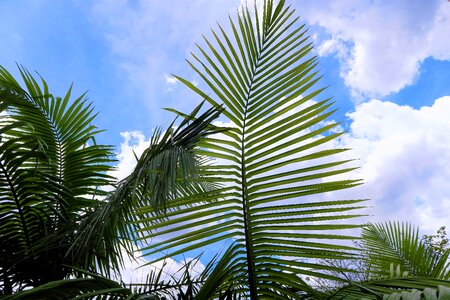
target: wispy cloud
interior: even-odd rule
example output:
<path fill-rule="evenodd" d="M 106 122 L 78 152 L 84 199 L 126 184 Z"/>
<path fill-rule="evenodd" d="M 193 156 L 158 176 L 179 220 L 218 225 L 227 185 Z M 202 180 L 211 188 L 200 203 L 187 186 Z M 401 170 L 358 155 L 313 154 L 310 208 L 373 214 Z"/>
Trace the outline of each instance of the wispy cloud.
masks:
<path fill-rule="evenodd" d="M 141 93 L 143 104 L 149 108 L 148 113 L 153 117 L 157 118 L 160 113 L 154 109 L 160 107 L 174 106 L 181 109 L 189 110 L 197 99 L 190 93 L 167 93 L 177 89 L 174 78 L 167 75 L 172 73 L 184 75 L 190 81 L 196 79 L 182 58 L 189 58 L 191 50 L 195 48 L 195 42 L 200 42 L 203 34 L 207 34 L 210 27 L 215 26 L 216 22 L 221 20 L 227 22 L 227 13 L 234 13 L 240 4 L 239 0 L 230 1 L 224 0 L 211 2 L 206 0 L 182 1 L 150 1 L 100 0 L 92 8 L 93 18 L 104 34 L 110 45 L 111 50 L 116 60 L 115 63 L 120 71 L 124 73 L 128 79 L 127 85 Z"/>
<path fill-rule="evenodd" d="M 176 84 L 178 81 L 178 79 L 172 76 L 170 76 L 166 74 L 165 76 L 166 82 L 167 84 L 172 85 Z"/>

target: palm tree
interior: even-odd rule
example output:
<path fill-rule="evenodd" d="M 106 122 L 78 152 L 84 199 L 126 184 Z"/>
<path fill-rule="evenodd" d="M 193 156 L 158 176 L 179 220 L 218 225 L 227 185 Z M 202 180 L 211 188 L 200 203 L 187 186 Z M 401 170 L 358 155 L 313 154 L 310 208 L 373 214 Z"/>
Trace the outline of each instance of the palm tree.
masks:
<path fill-rule="evenodd" d="M 23 90 L 18 83 L 5 69 L 0 68 L 0 96 L 2 116 L 1 147 L 1 216 L 1 254 L 0 261 L 2 281 L 5 293 L 27 286 L 37 286 L 52 280 L 64 278 L 70 272 L 68 268 L 62 267 L 62 263 L 66 261 L 64 249 L 70 246 L 75 231 L 66 232 L 67 227 L 73 227 L 80 221 L 80 217 L 101 203 L 95 198 L 106 195 L 100 188 L 112 184 L 112 178 L 105 173 L 111 169 L 112 156 L 111 147 L 96 144 L 91 141 L 97 130 L 91 123 L 93 117 L 91 105 L 86 103 L 82 96 L 69 105 L 71 88 L 63 99 L 49 95 L 46 82 L 41 88 L 27 70 L 19 68 L 28 91 Z M 65 231 L 65 240 L 50 238 L 53 233 Z"/>
<path fill-rule="evenodd" d="M 388 277 L 392 272 L 392 268 L 398 269 L 406 275 L 413 276 L 419 276 L 446 280 L 450 280 L 450 263 L 448 259 L 450 254 L 449 250 L 440 252 L 427 245 L 420 239 L 418 229 L 408 223 L 392 222 L 369 225 L 363 229 L 362 236 L 364 258 L 366 261 L 372 275 L 371 277 Z"/>
<path fill-rule="evenodd" d="M 0 67 L 0 112 L 1 116 L 0 167 L 0 280 L 3 295 L 29 287 L 37 287 L 56 280 L 62 280 L 73 274 L 81 274 L 86 271 L 99 272 L 107 276 L 121 268 L 123 248 L 132 254 L 135 237 L 133 223 L 136 219 L 135 210 L 142 206 L 151 206 L 158 212 L 163 211 L 165 203 L 176 195 L 214 194 L 215 185 L 200 181 L 197 175 L 204 158 L 197 154 L 195 148 L 198 141 L 206 136 L 220 131 L 209 124 L 221 113 L 217 108 L 209 109 L 192 121 L 200 110 L 201 104 L 176 128 L 170 127 L 164 131 L 157 129 L 149 147 L 138 162 L 136 168 L 127 178 L 118 182 L 106 172 L 112 170 L 113 157 L 112 146 L 96 144 L 95 136 L 99 131 L 92 123 L 95 117 L 92 106 L 83 95 L 71 102 L 71 88 L 63 98 L 51 96 L 46 82 L 42 79 L 40 85 L 26 69 L 19 67 L 26 88 L 21 86 L 6 69 Z M 111 193 L 105 190 L 109 185 L 115 188 Z"/>
<path fill-rule="evenodd" d="M 366 270 L 360 270 L 368 275 L 368 279 L 361 282 L 351 282 L 343 287 L 332 292 L 330 299 L 359 299 L 364 296 L 368 299 L 377 299 L 385 294 L 394 299 L 400 299 L 401 294 L 418 296 L 423 295 L 427 300 L 436 298 L 427 298 L 430 293 L 434 294 L 439 293 L 442 300 L 450 295 L 450 249 L 442 250 L 434 248 L 420 239 L 418 229 L 408 223 L 392 222 L 369 224 L 363 228 L 360 253 Z"/>
<path fill-rule="evenodd" d="M 214 107 L 223 106 L 223 114 L 229 121 L 228 130 L 217 136 L 208 137 L 200 142 L 201 154 L 218 159 L 216 163 L 205 168 L 204 174 L 213 182 L 225 182 L 221 200 L 197 202 L 194 198 L 179 198 L 168 203 L 166 220 L 154 215 L 151 226 L 142 225 L 140 231 L 144 234 L 143 239 L 156 238 L 162 240 L 142 249 L 146 255 L 157 255 L 163 251 L 167 252 L 161 259 L 219 242 L 233 241 L 222 263 L 221 272 L 212 277 L 213 283 L 206 284 L 210 289 L 198 298 L 211 297 L 231 288 L 249 299 L 300 299 L 299 291 L 315 294 L 301 276 L 329 277 L 325 271 L 336 268 L 317 262 L 318 259 L 349 259 L 353 248 L 345 245 L 345 241 L 356 238 L 341 230 L 360 228 L 352 219 L 361 216 L 353 211 L 361 207 L 362 200 L 325 200 L 320 194 L 360 185 L 360 180 L 337 180 L 333 177 L 355 169 L 344 165 L 350 161 L 337 159 L 334 155 L 347 149 L 331 149 L 326 143 L 342 135 L 336 129 L 337 123 L 325 121 L 334 112 L 328 110 L 333 102 L 329 99 L 319 99 L 323 89 L 315 87 L 320 78 L 316 69 L 317 59 L 311 55 L 312 45 L 307 36 L 306 28 L 293 15 L 294 11 L 281 0 L 276 4 L 270 0 L 265 0 L 262 14 L 256 7 L 254 16 L 245 7 L 233 21 L 230 17 L 231 34 L 227 34 L 221 26 L 212 31 L 212 39 L 204 38 L 205 47 L 197 46 L 198 54 L 193 53 L 188 63 L 206 85 L 205 91 L 180 76 L 175 77 Z M 150 214 L 154 211 L 150 207 L 140 212 Z"/>

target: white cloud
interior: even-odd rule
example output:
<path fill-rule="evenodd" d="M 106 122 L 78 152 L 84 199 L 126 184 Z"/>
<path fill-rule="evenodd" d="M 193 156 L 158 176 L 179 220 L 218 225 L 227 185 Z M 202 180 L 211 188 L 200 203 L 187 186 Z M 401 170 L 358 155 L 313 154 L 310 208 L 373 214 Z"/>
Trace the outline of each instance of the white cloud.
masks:
<path fill-rule="evenodd" d="M 374 206 L 370 211 L 374 216 L 370 218 L 374 221 L 399 220 L 407 221 L 417 225 L 425 231 L 432 232 L 443 225 L 450 226 L 448 214 L 450 210 L 450 187 L 449 183 L 450 173 L 450 123 L 448 117 L 450 113 L 450 95 L 436 100 L 432 106 L 415 109 L 408 106 L 400 106 L 393 103 L 374 100 L 357 106 L 354 112 L 347 114 L 352 121 L 349 134 L 345 135 L 335 146 L 349 147 L 354 149 L 345 155 L 361 158 L 357 163 L 362 167 L 358 170 L 352 173 L 355 178 L 363 178 L 365 182 L 364 186 L 343 193 L 352 198 L 356 197 L 371 198 L 370 204 Z"/>
<path fill-rule="evenodd" d="M 169 75 L 165 74 L 164 77 L 165 77 L 165 81 L 167 89 L 166 90 L 170 92 L 171 91 L 173 91 L 179 81 L 176 77 Z"/>
<path fill-rule="evenodd" d="M 413 83 L 420 71 L 420 64 L 428 57 L 440 60 L 450 60 L 450 45 L 447 41 L 450 34 L 450 3 L 446 1 L 411 1 L 407 0 L 393 1 L 371 1 L 351 0 L 347 1 L 303 0 L 300 4 L 302 17 L 310 24 L 317 25 L 325 29 L 326 33 L 319 42 L 317 50 L 319 55 L 325 56 L 335 54 L 341 62 L 341 75 L 344 79 L 347 86 L 351 88 L 354 96 L 362 96 L 377 97 L 396 92 Z"/>
<path fill-rule="evenodd" d="M 170 85 L 175 85 L 178 81 L 178 79 L 176 77 L 167 75 L 166 73 L 165 75 L 165 79 L 167 84 Z"/>
<path fill-rule="evenodd" d="M 348 116 L 352 122 L 348 133 L 335 142 L 334 147 L 348 147 L 354 149 L 345 153 L 345 158 L 360 158 L 355 163 L 360 169 L 343 175 L 347 180 L 349 176 L 356 178 L 362 178 L 366 184 L 353 189 L 330 193 L 329 197 L 336 199 L 343 197 L 348 199 L 363 198 L 372 199 L 368 204 L 374 206 L 367 211 L 371 214 L 370 221 L 398 220 L 410 222 L 417 225 L 425 232 L 431 233 L 442 225 L 450 226 L 448 215 L 450 208 L 450 187 L 449 183 L 450 173 L 450 123 L 448 119 L 450 112 L 450 95 L 436 100 L 432 106 L 415 109 L 408 106 L 401 106 L 394 103 L 375 100 L 358 105 Z M 134 152 L 139 156 L 148 145 L 148 139 L 140 132 L 127 132 L 122 134 L 124 141 L 121 145 L 121 151 L 118 155 L 119 163 L 118 175 L 122 177 L 130 173 L 135 164 Z M 223 126 L 230 126 L 231 124 L 218 121 L 214 125 Z"/>
<path fill-rule="evenodd" d="M 131 260 L 123 251 L 124 262 L 123 260 L 124 266 L 120 271 L 120 275 L 115 275 L 116 279 L 123 281 L 125 283 L 145 283 L 146 277 L 150 272 L 154 272 L 158 273 L 162 268 L 163 272 L 159 282 L 180 279 L 183 273 L 183 266 L 188 262 L 192 262 L 190 272 L 193 277 L 198 276 L 206 268 L 203 264 L 195 259 L 191 258 L 187 258 L 183 261 L 178 261 L 172 258 L 168 258 L 164 261 L 161 261 L 144 266 L 150 261 L 142 258 L 138 258 L 135 260 Z M 138 251 L 136 257 L 143 255 Z"/>
<path fill-rule="evenodd" d="M 119 180 L 123 179 L 130 174 L 134 168 L 136 164 L 136 157 L 140 157 L 144 151 L 150 144 L 150 139 L 146 139 L 145 135 L 139 131 L 122 132 L 121 135 L 124 139 L 120 146 L 120 151 L 116 155 L 118 162 L 117 166 L 115 171 L 109 173 L 113 176 Z"/>

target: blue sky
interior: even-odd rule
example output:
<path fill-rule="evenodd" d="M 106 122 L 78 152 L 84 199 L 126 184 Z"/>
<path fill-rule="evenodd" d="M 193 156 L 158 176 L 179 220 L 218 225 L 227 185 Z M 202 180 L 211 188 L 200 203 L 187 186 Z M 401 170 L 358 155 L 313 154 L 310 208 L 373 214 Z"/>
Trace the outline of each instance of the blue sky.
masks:
<path fill-rule="evenodd" d="M 349 134 L 336 145 L 354 148 L 353 154 L 360 158 L 361 167 L 354 175 L 365 179 L 366 184 L 348 196 L 363 196 L 373 199 L 373 220 L 395 219 L 413 222 L 427 232 L 432 232 L 442 225 L 450 226 L 448 215 L 450 208 L 450 70 L 450 2 L 444 0 L 410 1 L 355 0 L 339 1 L 317 0 L 290 1 L 309 28 L 319 59 L 319 68 L 324 77 L 321 84 L 330 86 L 324 95 L 334 97 L 339 108 L 333 119 L 343 121 Z M 96 125 L 105 131 L 97 140 L 117 146 L 120 176 L 132 167 L 132 150 L 141 151 L 155 126 L 169 124 L 173 116 L 159 108 L 171 107 L 188 112 L 201 100 L 173 79 L 170 74 L 178 74 L 196 82 L 200 81 L 189 69 L 185 61 L 194 47 L 216 22 L 226 23 L 228 14 L 234 15 L 241 1 L 235 0 L 171 0 L 65 0 L 0 0 L 0 64 L 17 76 L 16 62 L 32 71 L 37 70 L 47 81 L 54 94 L 62 95 L 73 81 L 76 95 L 88 90 L 88 96 L 94 103 L 99 114 Z"/>
<path fill-rule="evenodd" d="M 3 43 L 0 52 L 0 63 L 11 71 L 16 72 L 15 63 L 22 64 L 30 70 L 39 72 L 49 83 L 55 94 L 63 94 L 72 81 L 75 85 L 75 91 L 79 93 L 89 89 L 88 95 L 100 113 L 97 122 L 99 127 L 108 131 L 99 138 L 104 142 L 118 145 L 121 141 L 120 132 L 138 130 L 147 133 L 157 125 L 168 124 L 171 115 L 159 109 L 163 107 L 174 107 L 187 111 L 198 101 L 186 88 L 166 82 L 171 73 L 193 76 L 184 61 L 194 46 L 216 21 L 226 23 L 226 14 L 233 14 L 240 1 L 190 1 L 189 5 L 184 1 L 84 1 L 26 0 L 20 1 L 2 0 L 0 31 Z M 450 94 L 449 60 L 439 58 L 450 54 L 436 55 L 429 51 L 423 54 L 411 53 L 411 59 L 417 66 L 417 71 L 390 77 L 400 83 L 387 90 L 372 85 L 354 95 L 358 82 L 349 84 L 350 78 L 342 73 L 351 59 L 342 58 L 352 46 L 342 51 L 341 46 L 358 43 L 359 35 L 339 27 L 362 23 L 368 36 L 374 35 L 374 44 L 393 28 L 382 28 L 383 20 L 362 22 L 350 14 L 366 13 L 372 11 L 373 19 L 388 9 L 406 10 L 394 16 L 405 19 L 392 26 L 399 31 L 387 35 L 387 40 L 395 40 L 395 33 L 405 37 L 404 44 L 390 50 L 394 56 L 407 56 L 408 46 L 416 46 L 413 37 L 417 32 L 407 27 L 418 23 L 428 24 L 441 6 L 448 10 L 450 6 L 446 1 L 427 1 L 424 8 L 412 1 L 397 1 L 395 6 L 383 1 L 343 1 L 341 5 L 317 1 L 294 1 L 298 13 L 309 26 L 317 46 L 332 41 L 335 45 L 334 49 L 322 50 L 319 66 L 324 77 L 322 84 L 330 86 L 325 95 L 335 98 L 340 109 L 336 118 L 341 120 L 345 119 L 345 113 L 354 109 L 354 104 L 370 100 L 374 96 L 379 99 L 418 108 L 424 105 L 432 105 L 436 98 Z M 366 72 L 362 70 L 360 75 L 367 75 L 375 81 L 383 72 Z M 342 17 L 340 26 L 333 27 L 333 18 L 326 17 L 326 13 L 333 13 L 335 20 Z M 419 20 L 405 17 L 407 13 L 413 15 L 426 10 Z M 380 57 L 387 51 L 381 47 L 372 51 Z M 371 41 L 364 43 L 362 47 L 371 47 Z M 427 45 L 427 39 L 416 42 Z M 440 42 L 445 43 L 444 31 Z"/>

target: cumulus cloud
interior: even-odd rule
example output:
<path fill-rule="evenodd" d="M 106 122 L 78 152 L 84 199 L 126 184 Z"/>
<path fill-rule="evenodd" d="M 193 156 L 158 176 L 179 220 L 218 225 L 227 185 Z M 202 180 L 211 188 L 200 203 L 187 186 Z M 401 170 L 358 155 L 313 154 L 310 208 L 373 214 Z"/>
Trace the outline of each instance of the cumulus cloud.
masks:
<path fill-rule="evenodd" d="M 450 226 L 448 215 L 450 208 L 450 187 L 449 183 L 450 173 L 450 123 L 448 119 L 450 112 L 450 95 L 435 100 L 432 106 L 424 106 L 418 109 L 389 102 L 374 100 L 357 105 L 354 111 L 348 114 L 351 123 L 347 134 L 334 142 L 333 147 L 353 148 L 344 154 L 343 159 L 360 158 L 354 163 L 361 168 L 341 176 L 364 179 L 365 184 L 357 188 L 331 193 L 324 198 L 336 199 L 341 198 L 351 199 L 360 198 L 371 198 L 369 205 L 373 206 L 369 211 L 371 221 L 397 220 L 410 222 L 417 225 L 425 232 L 431 233 L 442 225 Z M 127 132 L 122 134 L 124 140 L 121 146 L 121 151 L 118 155 L 119 161 L 117 173 L 123 176 L 129 173 L 135 164 L 134 152 L 138 157 L 148 145 L 148 140 L 141 132 Z M 217 126 L 230 126 L 230 123 L 216 122 Z"/>
<path fill-rule="evenodd" d="M 369 211 L 373 214 L 372 221 L 398 220 L 408 221 L 420 226 L 424 231 L 432 232 L 442 225 L 450 226 L 448 214 L 450 210 L 450 187 L 449 183 L 450 173 L 450 123 L 448 117 L 450 113 L 450 95 L 437 99 L 431 107 L 425 106 L 417 109 L 392 103 L 375 100 L 357 106 L 354 112 L 347 114 L 352 121 L 349 133 L 338 141 L 335 146 L 353 148 L 346 155 L 361 158 L 357 163 L 362 167 L 351 175 L 357 178 L 363 178 L 365 183 L 362 187 L 344 192 L 349 197 L 357 197 L 370 198 L 373 208 Z"/>
<path fill-rule="evenodd" d="M 313 28 L 318 54 L 322 56 L 336 55 L 341 63 L 341 75 L 357 100 L 362 97 L 378 97 L 397 92 L 406 86 L 413 84 L 420 72 L 420 65 L 428 57 L 440 60 L 450 60 L 450 45 L 447 41 L 450 31 L 450 2 L 442 0 L 420 1 L 399 0 L 394 2 L 385 0 L 370 1 L 366 0 L 332 1 L 320 0 L 302 0 L 293 5 L 306 22 L 317 27 Z M 252 1 L 238 0 L 231 1 L 221 0 L 213 3 L 205 0 L 185 1 L 152 1 L 102 0 L 93 5 L 92 12 L 93 17 L 109 42 L 117 65 L 129 79 L 129 83 L 142 92 L 146 100 L 151 99 L 153 108 L 161 100 L 159 95 L 177 88 L 166 74 L 173 72 L 179 74 L 184 73 L 187 68 L 180 58 L 188 58 L 195 47 L 195 42 L 201 42 L 201 34 L 208 34 L 208 27 L 214 27 L 217 20 L 226 24 L 226 13 L 233 15 L 238 7 L 247 3 L 252 10 L 253 5 Z M 263 1 L 257 1 L 257 5 L 261 8 Z"/>
<path fill-rule="evenodd" d="M 141 156 L 144 151 L 150 144 L 150 139 L 145 137 L 143 133 L 139 131 L 129 131 L 125 132 L 122 132 L 121 135 L 123 137 L 123 141 L 120 146 L 120 150 L 116 156 L 118 163 L 115 170 L 109 173 L 113 176 L 119 180 L 123 179 L 131 173 L 135 166 L 138 158 Z"/>
<path fill-rule="evenodd" d="M 187 258 L 183 261 L 179 261 L 172 258 L 167 258 L 166 260 L 146 265 L 149 261 L 142 258 L 138 258 L 135 260 L 130 259 L 126 254 L 126 252 L 123 252 L 124 259 L 123 264 L 124 265 L 119 274 L 116 274 L 115 279 L 123 281 L 125 283 L 145 283 L 147 275 L 152 272 L 159 273 L 162 269 L 162 275 L 159 282 L 165 281 L 166 282 L 180 279 L 183 273 L 183 266 L 185 266 L 187 262 L 191 262 L 190 273 L 195 277 L 202 273 L 205 267 L 201 262 L 193 258 Z M 142 253 L 138 251 L 136 257 L 142 256 Z"/>
<path fill-rule="evenodd" d="M 397 92 L 406 86 L 412 84 L 420 72 L 420 64 L 428 57 L 440 60 L 450 60 L 450 44 L 446 41 L 450 35 L 450 2 L 441 0 L 425 1 L 384 1 L 352 0 L 348 1 L 302 0 L 300 4 L 302 16 L 306 22 L 324 29 L 325 33 L 316 37 L 318 54 L 323 56 L 336 55 L 341 62 L 341 74 L 347 86 L 351 88 L 354 96 L 360 96 L 377 97 Z"/>

